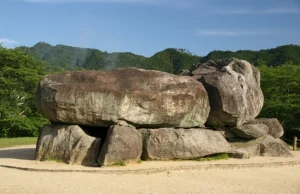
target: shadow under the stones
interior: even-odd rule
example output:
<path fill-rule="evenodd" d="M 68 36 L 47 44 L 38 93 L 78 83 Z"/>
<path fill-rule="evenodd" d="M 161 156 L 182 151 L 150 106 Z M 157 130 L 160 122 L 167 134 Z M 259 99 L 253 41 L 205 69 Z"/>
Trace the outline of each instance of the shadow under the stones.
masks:
<path fill-rule="evenodd" d="M 17 149 L 0 150 L 0 158 L 15 159 L 30 160 L 34 160 L 35 152 L 35 148 L 15 148 Z"/>

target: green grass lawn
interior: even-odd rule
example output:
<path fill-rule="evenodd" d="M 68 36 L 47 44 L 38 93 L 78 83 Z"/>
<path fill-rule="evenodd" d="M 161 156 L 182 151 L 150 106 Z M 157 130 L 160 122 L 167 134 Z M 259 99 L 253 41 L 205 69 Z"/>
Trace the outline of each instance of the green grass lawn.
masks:
<path fill-rule="evenodd" d="M 204 157 L 196 159 L 193 160 L 203 162 L 206 161 L 210 161 L 221 160 L 228 159 L 230 158 L 228 154 L 224 153 L 226 154 L 217 154 Z"/>
<path fill-rule="evenodd" d="M 10 147 L 22 145 L 27 145 L 36 144 L 37 138 L 38 137 L 21 137 L 19 138 L 0 138 L 0 148 Z"/>
<path fill-rule="evenodd" d="M 187 159 L 191 161 L 197 161 L 201 162 L 210 161 L 221 160 L 225 160 L 230 158 L 228 154 L 224 153 L 219 154 L 209 155 L 204 157 L 192 159 Z M 172 161 L 188 161 L 184 159 L 183 159 L 172 159 Z"/>

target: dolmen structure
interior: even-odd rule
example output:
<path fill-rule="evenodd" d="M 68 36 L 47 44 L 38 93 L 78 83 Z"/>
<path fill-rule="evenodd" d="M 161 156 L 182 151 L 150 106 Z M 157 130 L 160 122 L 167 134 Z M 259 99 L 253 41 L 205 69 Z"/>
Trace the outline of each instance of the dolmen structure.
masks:
<path fill-rule="evenodd" d="M 48 118 L 51 124 L 43 127 L 40 132 L 36 148 L 36 160 L 44 160 L 53 159 L 70 164 L 78 164 L 88 166 L 105 166 L 130 163 L 145 160 L 194 159 L 227 152 L 231 157 L 240 158 L 250 158 L 254 156 L 292 156 L 290 149 L 287 144 L 280 139 L 284 132 L 282 126 L 276 118 L 257 118 L 263 106 L 264 99 L 260 84 L 260 73 L 258 69 L 246 61 L 235 59 L 222 59 L 197 65 L 180 76 L 153 70 L 145 70 L 134 68 L 124 68 L 102 71 L 81 71 L 47 75 L 40 81 L 36 94 L 36 104 L 38 109 L 44 117 Z"/>

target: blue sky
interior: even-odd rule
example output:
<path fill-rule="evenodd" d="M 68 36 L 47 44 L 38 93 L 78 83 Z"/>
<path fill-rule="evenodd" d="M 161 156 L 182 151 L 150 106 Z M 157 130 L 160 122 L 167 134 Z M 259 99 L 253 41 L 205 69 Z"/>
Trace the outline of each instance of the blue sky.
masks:
<path fill-rule="evenodd" d="M 150 56 L 159 51 L 169 48 L 184 48 L 196 54 L 203 56 L 214 50 L 230 50 L 234 51 L 242 49 L 256 50 L 270 48 L 286 44 L 300 44 L 300 0 L 286 0 L 282 1 L 276 0 L 211 0 L 0 0 L 0 7 L 0 41 L 7 47 L 22 46 L 20 45 L 32 46 L 40 41 L 48 42 L 53 45 L 62 44 L 81 47 L 96 48 L 103 51 L 114 52 L 126 51 L 146 56 Z"/>

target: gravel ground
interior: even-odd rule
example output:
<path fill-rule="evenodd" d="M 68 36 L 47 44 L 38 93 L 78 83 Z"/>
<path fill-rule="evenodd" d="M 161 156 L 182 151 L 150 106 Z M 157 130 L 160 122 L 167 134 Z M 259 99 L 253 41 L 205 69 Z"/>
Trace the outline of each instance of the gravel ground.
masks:
<path fill-rule="evenodd" d="M 268 167 L 258 168 L 220 169 L 214 168 L 206 170 L 200 168 L 199 163 L 193 161 L 191 162 L 145 162 L 124 167 L 103 168 L 107 170 L 125 170 L 155 168 L 174 166 L 188 166 L 198 164 L 197 168 L 186 170 L 168 170 L 158 173 L 142 173 L 118 174 L 114 173 L 108 174 L 102 174 L 100 168 L 96 173 L 76 172 L 36 172 L 19 170 L 0 167 L 0 194 L 39 193 L 45 194 L 52 193 L 82 193 L 86 194 L 95 193 L 125 193 L 136 194 L 181 193 L 207 193 L 212 194 L 216 193 L 245 194 L 265 194 L 300 194 L 300 165 Z M 40 169 L 92 169 L 86 167 L 65 165 L 52 162 L 37 162 L 31 159 L 34 152 L 33 147 L 23 147 L 7 149 L 0 149 L 0 165 L 19 165 Z M 233 159 L 216 162 L 221 164 L 244 163 L 279 161 L 289 161 L 293 159 L 289 158 L 265 158 L 259 157 L 248 160 L 235 160 Z M 294 160 L 300 159 L 300 154 L 295 152 Z"/>

